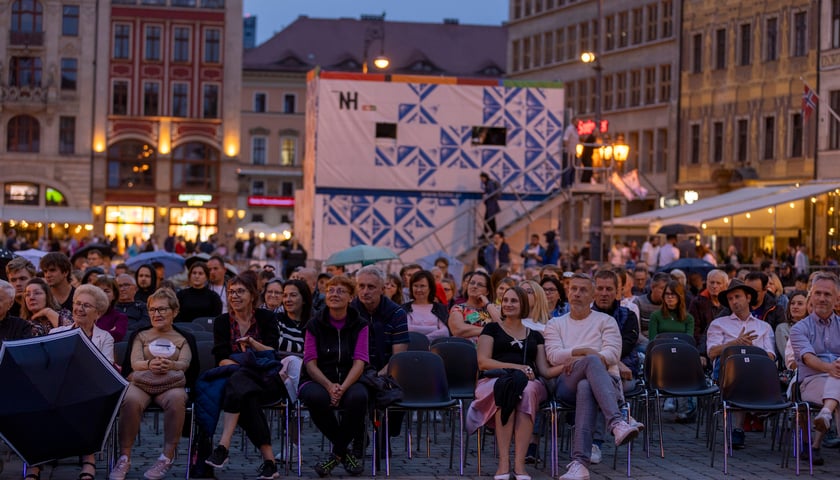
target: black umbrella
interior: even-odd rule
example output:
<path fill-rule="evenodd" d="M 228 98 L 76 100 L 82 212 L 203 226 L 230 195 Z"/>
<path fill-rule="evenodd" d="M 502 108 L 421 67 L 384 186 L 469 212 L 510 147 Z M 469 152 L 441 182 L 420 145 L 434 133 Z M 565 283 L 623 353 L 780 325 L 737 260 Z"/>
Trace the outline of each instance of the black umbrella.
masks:
<path fill-rule="evenodd" d="M 0 436 L 28 464 L 35 465 L 56 459 L 89 454 L 103 450 L 108 433 L 112 426 L 128 384 L 79 329 L 30 339 L 4 342 L 0 351 L 0 424 Z"/>
<path fill-rule="evenodd" d="M 72 265 L 80 257 L 86 256 L 89 251 L 94 250 L 98 250 L 105 257 L 111 258 L 115 256 L 115 252 L 109 244 L 97 243 L 93 243 L 95 244 L 90 244 L 83 247 L 78 250 L 72 255 L 70 260 Z"/>
<path fill-rule="evenodd" d="M 665 272 L 669 272 L 675 269 L 678 269 L 682 271 L 687 275 L 694 273 L 698 273 L 705 277 L 708 272 L 716 268 L 716 266 L 704 260 L 697 258 L 681 258 L 664 266 L 659 268 L 658 271 Z"/>
<path fill-rule="evenodd" d="M 671 224 L 669 225 L 664 225 L 657 230 L 657 234 L 666 235 L 694 234 L 700 234 L 701 230 L 697 227 L 692 225 L 684 224 Z"/>
<path fill-rule="evenodd" d="M 0 279 L 7 280 L 5 268 L 6 266 L 15 256 L 13 252 L 5 248 L 0 247 Z"/>

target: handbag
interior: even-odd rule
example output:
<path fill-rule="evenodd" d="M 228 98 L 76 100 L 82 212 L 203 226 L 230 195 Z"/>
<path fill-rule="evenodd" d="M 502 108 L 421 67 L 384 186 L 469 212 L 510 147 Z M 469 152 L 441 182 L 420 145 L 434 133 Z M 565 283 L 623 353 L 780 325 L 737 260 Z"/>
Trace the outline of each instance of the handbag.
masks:
<path fill-rule="evenodd" d="M 366 369 L 360 377 L 358 382 L 366 387 L 375 400 L 375 404 L 377 408 L 384 408 L 403 400 L 403 391 L 394 378 L 390 375 L 379 376 L 375 369 Z"/>
<path fill-rule="evenodd" d="M 131 383 L 150 395 L 157 395 L 173 388 L 182 388 L 186 386 L 186 378 L 184 372 L 179 370 L 170 370 L 163 374 L 156 374 L 149 370 L 136 371 L 131 374 Z"/>

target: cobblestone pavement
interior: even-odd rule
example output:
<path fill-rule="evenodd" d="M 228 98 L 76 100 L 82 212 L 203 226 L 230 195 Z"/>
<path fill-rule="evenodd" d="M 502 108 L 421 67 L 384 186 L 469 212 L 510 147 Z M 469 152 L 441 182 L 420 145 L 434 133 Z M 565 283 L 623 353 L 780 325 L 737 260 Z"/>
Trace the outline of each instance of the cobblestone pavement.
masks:
<path fill-rule="evenodd" d="M 709 452 L 705 445 L 705 436 L 702 431 L 699 439 L 694 438 L 694 425 L 675 425 L 667 415 L 664 427 L 665 459 L 659 457 L 658 440 L 652 439 L 651 457 L 647 458 L 642 448 L 641 436 L 633 444 L 631 477 L 637 479 L 691 480 L 696 479 L 786 479 L 795 477 L 795 458 L 789 468 L 781 468 L 781 452 L 770 448 L 770 434 L 747 433 L 747 449 L 735 451 L 730 460 L 730 472 L 728 478 L 724 476 L 719 432 L 715 465 L 711 468 Z M 408 459 L 404 445 L 404 434 L 392 441 L 391 477 L 423 480 L 458 478 L 456 450 L 455 469 L 449 469 L 449 430 L 443 431 L 444 425 L 437 423 L 437 442 L 431 441 L 430 457 L 426 456 L 425 438 L 419 442 L 414 437 L 415 452 L 412 459 Z M 243 449 L 241 436 L 236 434 L 232 445 L 230 462 L 224 469 L 215 471 L 219 480 L 255 480 L 260 459 L 255 449 L 247 441 Z M 162 443 L 162 432 L 156 435 L 153 415 L 146 415 L 140 437 L 140 443 L 136 445 L 132 457 L 132 469 L 127 480 L 142 479 L 144 471 L 152 465 L 159 454 Z M 304 425 L 302 478 L 318 478 L 312 467 L 316 461 L 325 455 L 320 434 L 308 422 Z M 491 479 L 496 467 L 492 441 L 486 443 L 483 450 L 481 475 L 477 475 L 476 446 L 475 436 L 471 436 L 464 479 Z M 621 448 L 617 471 L 612 469 L 614 449 L 608 444 L 604 448 L 603 463 L 591 466 L 592 479 L 625 479 L 626 449 Z M 45 468 L 41 476 L 42 480 L 75 480 L 79 471 L 74 459 L 66 459 Z M 840 465 L 840 450 L 823 448 L 825 465 L 814 469 L 814 478 L 835 479 Z M 0 449 L 0 457 L 4 464 L 0 479 L 21 479 L 22 465 L 20 461 L 4 444 Z M 166 479 L 183 478 L 185 472 L 186 442 L 185 438 L 179 449 L 180 457 Z M 548 469 L 529 467 L 529 472 L 535 480 L 551 478 Z M 108 479 L 103 467 L 105 462 L 100 460 L 96 480 Z M 560 451 L 560 470 L 568 461 L 568 451 Z M 333 473 L 334 477 L 349 478 L 339 466 Z M 802 462 L 802 477 L 808 477 L 807 461 Z M 370 456 L 364 461 L 367 470 L 364 476 L 370 476 Z M 274 440 L 275 453 L 280 451 L 281 440 Z M 296 464 L 287 476 L 294 478 L 296 474 Z M 384 460 L 379 475 L 384 477 Z M 49 431 L 32 433 L 48 435 Z M 651 433 L 656 431 L 651 424 Z M 281 477 L 286 477 L 281 468 Z"/>

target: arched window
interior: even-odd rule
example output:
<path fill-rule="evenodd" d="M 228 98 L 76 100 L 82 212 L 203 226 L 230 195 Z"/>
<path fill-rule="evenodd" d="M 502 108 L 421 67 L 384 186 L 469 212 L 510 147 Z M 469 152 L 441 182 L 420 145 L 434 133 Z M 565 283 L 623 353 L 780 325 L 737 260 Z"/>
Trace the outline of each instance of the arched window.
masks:
<path fill-rule="evenodd" d="M 39 152 L 40 142 L 40 126 L 37 119 L 28 115 L 18 115 L 9 120 L 7 131 L 7 151 L 14 152 L 35 153 Z"/>
<path fill-rule="evenodd" d="M 28 33 L 39 33 L 43 31 L 42 26 L 43 8 L 40 2 L 36 0 L 15 0 L 12 5 L 11 32 Z"/>
<path fill-rule="evenodd" d="M 127 140 L 113 144 L 108 149 L 108 188 L 130 189 L 135 190 L 149 190 L 154 189 L 154 169 L 156 162 L 156 150 L 147 143 L 136 140 Z"/>
<path fill-rule="evenodd" d="M 219 150 L 206 143 L 198 142 L 188 142 L 175 148 L 172 155 L 173 161 L 172 190 L 209 191 L 214 191 L 218 189 L 218 172 L 221 155 Z"/>

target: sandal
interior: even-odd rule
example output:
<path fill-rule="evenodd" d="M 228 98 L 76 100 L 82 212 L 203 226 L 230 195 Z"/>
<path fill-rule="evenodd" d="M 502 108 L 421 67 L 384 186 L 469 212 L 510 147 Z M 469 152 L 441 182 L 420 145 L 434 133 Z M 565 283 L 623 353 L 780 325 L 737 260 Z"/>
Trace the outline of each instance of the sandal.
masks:
<path fill-rule="evenodd" d="M 86 465 L 93 467 L 94 471 L 94 473 L 82 472 L 77 476 L 78 480 L 95 480 L 95 472 L 96 466 L 94 463 L 90 462 L 82 462 L 82 468 Z"/>

